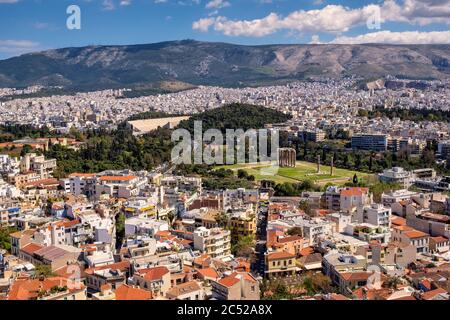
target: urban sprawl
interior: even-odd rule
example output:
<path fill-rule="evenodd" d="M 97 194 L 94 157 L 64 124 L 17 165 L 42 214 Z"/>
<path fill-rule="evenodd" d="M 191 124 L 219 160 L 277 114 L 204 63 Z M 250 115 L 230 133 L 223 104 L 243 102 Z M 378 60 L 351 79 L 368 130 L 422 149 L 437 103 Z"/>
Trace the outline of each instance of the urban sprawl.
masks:
<path fill-rule="evenodd" d="M 421 87 L 410 86 L 406 80 L 389 79 L 398 85 L 392 89 L 376 81 L 362 89 L 355 79 L 314 82 L 295 82 L 285 85 L 249 88 L 200 87 L 182 92 L 130 98 L 125 95 L 128 89 L 99 91 L 47 97 L 25 97 L 40 91 L 41 87 L 21 89 L 0 89 L 0 107 L 0 126 L 28 125 L 61 134 L 38 138 L 28 137 L 0 143 L 0 231 L 0 300 L 228 300 L 290 299 L 310 300 L 450 300 L 450 178 L 444 173 L 450 163 L 450 123 L 428 119 L 417 121 L 382 115 L 371 117 L 376 110 L 426 110 L 438 113 L 450 111 L 450 81 L 423 81 Z M 81 132 L 91 129 L 113 129 L 134 115 L 152 110 L 186 117 L 233 103 L 255 104 L 292 115 L 292 119 L 284 123 L 268 123 L 265 127 L 286 133 L 292 144 L 279 149 L 279 166 L 294 169 L 302 152 L 292 141 L 315 144 L 340 142 L 349 153 L 369 152 L 375 160 L 380 153 L 419 159 L 432 151 L 433 166 L 419 168 L 385 167 L 373 174 L 373 183 L 387 187 L 378 195 L 368 186 L 360 186 L 357 175 L 341 183 L 323 185 L 320 190 L 304 190 L 294 196 L 278 195 L 273 185 L 254 180 L 252 188 L 210 189 L 204 187 L 203 177 L 177 174 L 171 165 L 161 166 L 152 171 L 133 171 L 129 168 L 91 173 L 76 172 L 64 177 L 53 177 L 59 162 L 44 155 L 49 146 L 58 144 L 77 151 L 84 143 L 64 136 L 74 129 Z M 151 126 L 133 127 L 136 136 L 152 130 Z M 169 118 L 160 122 L 157 126 L 176 126 Z M 318 156 L 318 174 L 322 174 L 320 162 L 331 161 Z M 19 156 L 9 153 L 16 148 L 23 148 Z"/>

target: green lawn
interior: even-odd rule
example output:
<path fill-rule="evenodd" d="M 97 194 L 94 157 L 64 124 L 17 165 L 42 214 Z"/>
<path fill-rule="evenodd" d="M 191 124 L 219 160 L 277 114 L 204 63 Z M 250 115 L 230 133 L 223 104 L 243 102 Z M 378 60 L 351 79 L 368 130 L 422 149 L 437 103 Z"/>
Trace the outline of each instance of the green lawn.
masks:
<path fill-rule="evenodd" d="M 350 170 L 335 168 L 333 176 L 330 175 L 330 166 L 321 165 L 320 172 L 318 175 L 317 170 L 317 165 L 309 162 L 297 161 L 295 168 L 279 168 L 278 171 L 274 174 L 268 169 L 269 165 L 266 163 L 250 164 L 241 164 L 225 166 L 218 166 L 217 169 L 222 168 L 230 169 L 237 172 L 240 168 L 246 170 L 250 175 L 254 175 L 257 180 L 271 180 L 277 183 L 289 182 L 293 182 L 293 183 L 301 181 L 308 180 L 322 184 L 330 183 L 343 184 L 352 179 L 355 173 L 360 179 L 368 176 L 368 174 Z"/>

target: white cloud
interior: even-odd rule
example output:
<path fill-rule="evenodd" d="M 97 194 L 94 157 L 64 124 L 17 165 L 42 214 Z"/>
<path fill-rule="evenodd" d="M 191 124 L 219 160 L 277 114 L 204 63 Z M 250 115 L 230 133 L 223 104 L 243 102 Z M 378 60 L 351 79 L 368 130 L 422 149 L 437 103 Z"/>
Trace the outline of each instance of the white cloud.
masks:
<path fill-rule="evenodd" d="M 102 5 L 103 9 L 108 11 L 115 10 L 115 5 L 113 1 L 114 0 L 103 0 Z"/>
<path fill-rule="evenodd" d="M 211 9 L 219 9 L 231 6 L 230 2 L 229 2 L 225 0 L 211 0 L 206 4 L 206 8 Z"/>
<path fill-rule="evenodd" d="M 230 20 L 225 17 L 216 17 L 214 21 L 208 25 L 215 30 L 230 36 L 241 36 L 262 37 L 276 32 L 282 30 L 292 30 L 302 32 L 306 31 L 311 32 L 343 32 L 347 31 L 353 26 L 365 23 L 377 7 L 372 5 L 359 9 L 349 9 L 339 5 L 329 5 L 319 10 L 311 10 L 307 11 L 303 10 L 293 12 L 287 16 L 283 17 L 275 13 L 271 13 L 264 18 L 251 20 Z"/>
<path fill-rule="evenodd" d="M 17 55 L 25 53 L 37 51 L 42 49 L 41 45 L 37 42 L 35 42 L 27 40 L 0 40 L 0 53 L 5 53 L 9 55 Z"/>
<path fill-rule="evenodd" d="M 127 6 L 131 5 L 132 1 L 133 0 L 121 0 L 120 5 L 123 6 Z"/>
<path fill-rule="evenodd" d="M 0 4 L 11 4 L 19 2 L 19 0 L 0 0 Z"/>
<path fill-rule="evenodd" d="M 215 18 L 203 18 L 199 20 L 194 22 L 192 27 L 193 27 L 194 30 L 198 30 L 202 32 L 207 32 L 211 26 L 215 24 L 216 20 Z"/>
<path fill-rule="evenodd" d="M 37 29 L 47 29 L 49 26 L 49 24 L 45 22 L 35 22 L 33 25 L 34 28 Z"/>
<path fill-rule="evenodd" d="M 193 23 L 193 28 L 206 33 L 210 28 L 229 36 L 237 36 L 260 37 L 269 35 L 282 30 L 315 33 L 323 32 L 332 33 L 340 33 L 349 31 L 353 27 L 365 25 L 379 15 L 380 24 L 389 21 L 413 24 L 450 23 L 450 0 L 405 0 L 400 4 L 394 0 L 385 0 L 381 5 L 373 4 L 358 8 L 350 8 L 339 5 L 328 5 L 320 9 L 294 11 L 284 17 L 276 13 L 271 13 L 265 17 L 252 20 L 231 20 L 226 17 L 219 16 L 214 19 L 202 19 Z"/>
<path fill-rule="evenodd" d="M 393 11 L 395 14 L 399 13 L 402 18 L 410 22 L 425 25 L 433 23 L 450 23 L 450 0 L 404 0 L 403 6 L 400 5 L 393 0 L 386 0 L 386 4 L 388 4 L 390 8 L 386 10 L 386 14 Z"/>
<path fill-rule="evenodd" d="M 380 31 L 356 36 L 354 37 L 340 36 L 329 43 L 338 44 L 355 44 L 374 43 L 397 44 L 450 44 L 450 31 L 432 31 L 428 32 L 412 31 L 402 32 Z"/>

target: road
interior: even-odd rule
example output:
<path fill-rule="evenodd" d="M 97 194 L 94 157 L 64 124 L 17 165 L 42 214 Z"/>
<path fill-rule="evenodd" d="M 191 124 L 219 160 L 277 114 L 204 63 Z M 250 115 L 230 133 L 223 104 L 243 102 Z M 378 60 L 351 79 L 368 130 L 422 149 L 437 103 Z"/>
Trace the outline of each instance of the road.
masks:
<path fill-rule="evenodd" d="M 268 208 L 268 204 L 260 201 L 258 208 L 257 232 L 256 237 L 256 245 L 255 249 L 256 259 L 252 265 L 252 269 L 253 273 L 257 274 L 264 277 L 265 265 L 264 253 L 266 252 L 267 248 L 266 244 L 267 238 L 267 228 Z"/>

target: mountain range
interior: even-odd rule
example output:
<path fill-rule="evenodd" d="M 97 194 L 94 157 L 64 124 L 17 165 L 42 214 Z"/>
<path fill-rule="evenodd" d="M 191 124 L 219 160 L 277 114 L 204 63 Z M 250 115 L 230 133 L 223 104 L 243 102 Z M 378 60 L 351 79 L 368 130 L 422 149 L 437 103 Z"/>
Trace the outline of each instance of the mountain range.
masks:
<path fill-rule="evenodd" d="M 378 44 L 348 45 L 326 44 L 270 45 L 250 46 L 221 43 L 202 42 L 193 40 L 183 40 L 149 44 L 114 46 L 91 46 L 75 48 L 64 48 L 26 54 L 0 61 L 0 87 L 21 87 L 33 85 L 56 86 L 84 90 L 126 87 L 140 87 L 173 81 L 195 85 L 216 85 L 225 86 L 262 85 L 297 80 L 332 78 L 340 78 L 355 76 L 371 80 L 389 75 L 407 79 L 442 79 L 450 76 L 450 45 L 392 45 Z"/>

